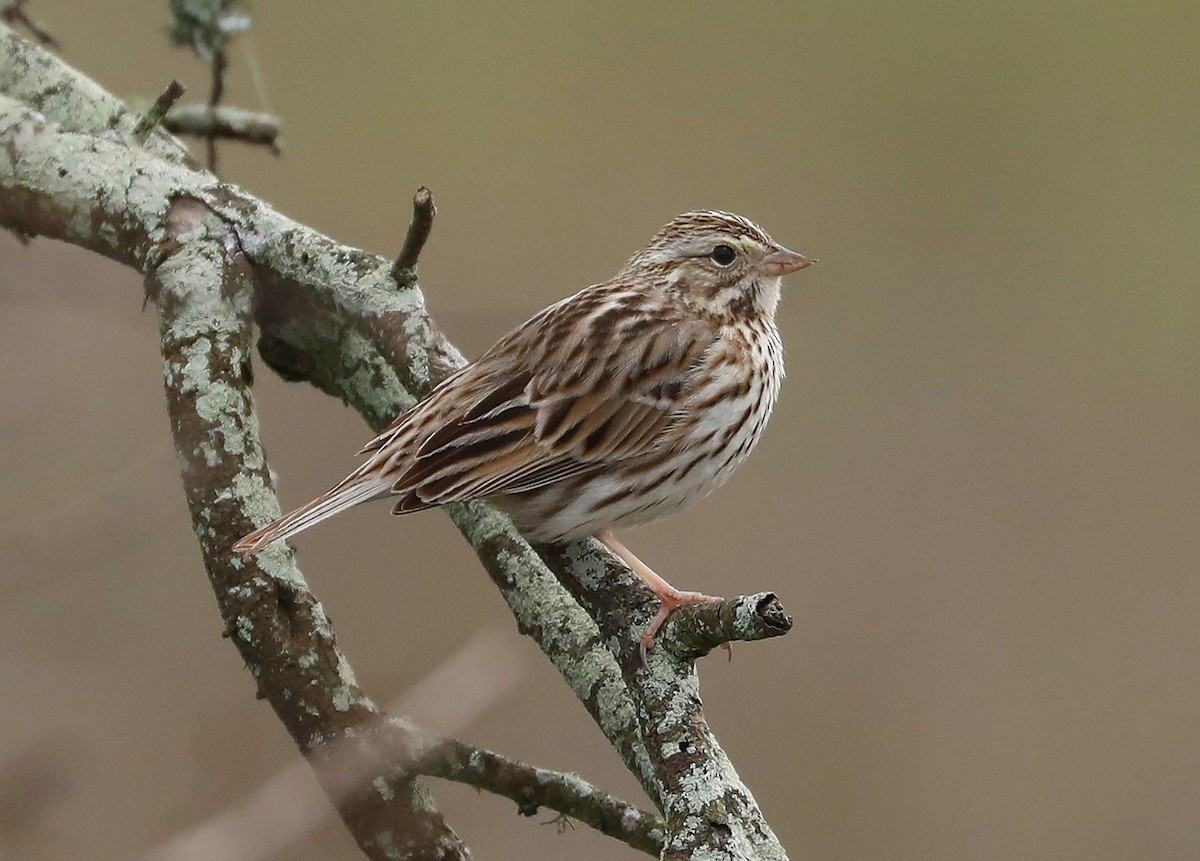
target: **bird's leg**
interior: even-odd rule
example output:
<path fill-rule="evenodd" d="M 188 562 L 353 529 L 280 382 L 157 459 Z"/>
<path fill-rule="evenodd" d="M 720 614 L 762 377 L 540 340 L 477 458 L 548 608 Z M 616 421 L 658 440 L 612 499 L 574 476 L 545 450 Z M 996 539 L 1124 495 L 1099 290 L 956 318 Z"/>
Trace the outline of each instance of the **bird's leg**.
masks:
<path fill-rule="evenodd" d="M 687 592 L 678 590 L 655 572 L 613 536 L 611 532 L 605 530 L 595 534 L 596 538 L 613 552 L 632 570 L 659 596 L 661 603 L 659 610 L 641 637 L 641 653 L 644 662 L 648 650 L 653 647 L 655 636 L 672 611 L 677 607 L 697 603 L 718 602 L 724 599 L 695 592 Z"/>

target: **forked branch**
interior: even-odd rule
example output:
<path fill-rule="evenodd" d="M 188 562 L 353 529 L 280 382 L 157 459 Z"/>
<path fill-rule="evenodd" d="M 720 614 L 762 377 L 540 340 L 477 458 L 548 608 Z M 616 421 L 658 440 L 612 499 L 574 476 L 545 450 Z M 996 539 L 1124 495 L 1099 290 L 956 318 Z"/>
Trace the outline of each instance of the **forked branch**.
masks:
<path fill-rule="evenodd" d="M 226 550 L 235 538 L 278 514 L 247 388 L 251 314 L 261 328 L 260 351 L 269 364 L 290 379 L 306 380 L 355 406 L 374 428 L 386 423 L 465 360 L 428 319 L 418 287 L 398 284 L 390 260 L 336 243 L 200 169 L 177 142 L 159 128 L 140 140 L 131 133 L 138 119 L 91 81 L 0 25 L 0 227 L 70 241 L 148 274 L 159 297 L 169 402 L 181 452 L 205 452 L 207 458 L 185 457 L 185 478 L 195 527 L 224 616 L 264 693 L 310 759 L 317 738 L 364 737 L 360 730 L 379 726 L 380 713 L 357 686 L 288 550 L 275 548 L 249 561 L 232 559 Z M 787 631 L 786 614 L 765 594 L 682 612 L 664 630 L 645 667 L 637 657 L 639 635 L 654 611 L 654 595 L 619 561 L 594 541 L 534 549 L 493 508 L 474 502 L 447 507 L 506 599 L 522 632 L 536 640 L 667 819 L 664 857 L 784 859 L 785 854 L 704 720 L 693 659 L 725 638 L 760 639 Z M 371 857 L 386 857 L 374 829 L 416 815 L 423 791 L 374 746 L 363 745 L 364 767 L 394 782 L 396 805 L 372 797 L 338 809 Z M 426 845 L 461 855 L 461 845 L 430 805 L 412 824 Z M 303 715 L 287 704 L 304 683 L 323 688 Z M 324 651 L 319 667 L 303 667 L 297 657 L 312 641 Z M 230 454 L 239 443 L 247 454 L 243 461 Z"/>

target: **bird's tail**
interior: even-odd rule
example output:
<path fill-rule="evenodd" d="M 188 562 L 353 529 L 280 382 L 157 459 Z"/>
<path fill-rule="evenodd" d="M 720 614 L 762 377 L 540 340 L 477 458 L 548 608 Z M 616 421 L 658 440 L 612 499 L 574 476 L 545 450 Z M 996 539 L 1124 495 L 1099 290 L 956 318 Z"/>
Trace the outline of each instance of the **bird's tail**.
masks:
<path fill-rule="evenodd" d="M 238 540 L 231 548 L 236 555 L 246 555 L 258 552 L 276 541 L 287 538 L 358 504 L 388 494 L 391 489 L 392 481 L 369 473 L 360 469 L 317 498 Z"/>

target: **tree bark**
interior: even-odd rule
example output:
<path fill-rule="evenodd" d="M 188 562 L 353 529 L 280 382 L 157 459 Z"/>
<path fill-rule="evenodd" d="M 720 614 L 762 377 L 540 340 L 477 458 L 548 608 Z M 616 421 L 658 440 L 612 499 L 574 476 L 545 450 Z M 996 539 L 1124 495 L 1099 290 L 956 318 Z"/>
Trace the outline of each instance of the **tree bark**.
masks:
<path fill-rule="evenodd" d="M 83 75 L 0 25 L 0 224 L 23 235 L 57 237 L 142 271 L 160 312 L 168 403 L 195 530 L 226 626 L 267 698 L 325 784 L 335 805 L 369 858 L 448 858 L 468 855 L 414 776 L 421 766 L 398 759 L 377 741 L 385 719 L 358 686 L 318 604 L 306 587 L 290 551 L 278 546 L 248 561 L 229 556 L 234 539 L 278 515 L 250 391 L 251 321 L 260 327 L 259 352 L 266 363 L 289 380 L 304 380 L 349 403 L 377 430 L 466 361 L 429 320 L 415 276 L 415 255 L 402 266 L 331 240 L 201 169 L 180 143 L 159 127 L 134 135 L 140 117 Z M 480 502 L 446 507 L 508 603 L 521 631 L 537 642 L 665 817 L 664 858 L 785 859 L 786 854 L 704 720 L 694 660 L 730 639 L 754 640 L 786 634 L 792 623 L 770 592 L 676 611 L 643 666 L 637 639 L 656 609 L 656 599 L 634 574 L 595 540 L 534 549 L 499 512 Z M 349 739 L 356 771 L 381 778 L 372 791 L 347 793 L 321 758 L 333 741 Z"/>

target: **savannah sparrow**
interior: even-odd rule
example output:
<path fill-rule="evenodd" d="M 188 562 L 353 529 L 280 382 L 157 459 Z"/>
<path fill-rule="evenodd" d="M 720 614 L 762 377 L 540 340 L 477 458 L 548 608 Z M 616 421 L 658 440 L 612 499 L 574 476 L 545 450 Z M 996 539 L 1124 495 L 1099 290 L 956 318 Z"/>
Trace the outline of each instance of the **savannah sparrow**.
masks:
<path fill-rule="evenodd" d="M 648 522 L 706 495 L 730 475 L 759 440 L 783 378 L 782 345 L 774 321 L 782 276 L 810 265 L 809 258 L 784 248 L 749 219 L 719 211 L 692 211 L 674 218 L 612 278 L 553 304 L 504 337 L 475 362 L 450 377 L 361 450 L 368 457 L 360 467 L 320 497 L 236 542 L 234 552 L 250 554 L 364 501 L 394 495 L 394 514 L 409 513 L 454 501 L 488 499 L 510 515 L 524 535 L 537 542 L 556 542 L 594 535 L 621 558 L 661 597 L 661 608 L 641 639 L 649 649 L 660 626 L 676 606 L 719 599 L 673 588 L 613 537 L 609 529 Z"/>

